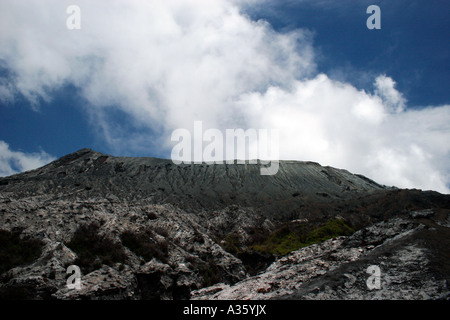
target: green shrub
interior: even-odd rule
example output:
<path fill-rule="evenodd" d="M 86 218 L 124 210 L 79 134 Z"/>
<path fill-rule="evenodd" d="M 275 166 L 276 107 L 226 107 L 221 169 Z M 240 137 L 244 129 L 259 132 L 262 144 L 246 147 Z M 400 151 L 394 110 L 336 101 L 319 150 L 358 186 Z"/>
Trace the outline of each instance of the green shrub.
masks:
<path fill-rule="evenodd" d="M 74 263 L 80 267 L 83 273 L 88 273 L 99 268 L 104 264 L 111 265 L 117 262 L 123 263 L 126 259 L 126 255 L 124 250 L 120 243 L 115 242 L 105 236 L 99 235 L 99 225 L 95 223 L 88 225 L 81 225 L 74 234 L 73 238 L 66 245 L 76 253 L 78 257 Z"/>
<path fill-rule="evenodd" d="M 235 234 L 236 233 L 232 233 L 225 237 L 225 238 L 222 245 L 223 249 L 228 252 L 234 255 L 234 256 L 238 256 L 241 252 L 241 246 L 240 239 L 239 235 Z"/>
<path fill-rule="evenodd" d="M 206 287 L 211 286 L 222 281 L 221 277 L 220 276 L 221 273 L 219 268 L 214 262 L 210 261 L 208 261 L 208 262 L 200 266 L 199 274 L 203 277 L 203 280 L 202 287 Z"/>
<path fill-rule="evenodd" d="M 267 253 L 278 256 L 283 256 L 290 252 L 309 245 L 322 242 L 328 239 L 340 236 L 346 236 L 351 235 L 355 230 L 341 220 L 335 219 L 331 219 L 323 225 L 312 229 L 304 224 L 302 225 L 286 225 L 279 229 L 273 232 L 265 239 L 259 243 L 255 243 L 249 247 L 257 252 Z"/>
<path fill-rule="evenodd" d="M 303 246 L 302 238 L 300 233 L 295 231 L 294 229 L 287 226 L 285 226 L 269 235 L 268 238 L 261 243 L 252 245 L 251 248 L 256 251 L 268 253 L 279 256 L 282 256 L 286 254 Z"/>
<path fill-rule="evenodd" d="M 151 260 L 152 258 L 156 258 L 164 263 L 167 262 L 168 249 L 168 245 L 167 241 L 160 241 L 158 242 L 152 239 L 149 233 L 134 233 L 130 231 L 124 231 L 121 235 L 122 244 L 127 247 L 137 255 L 142 257 L 147 261 Z"/>
<path fill-rule="evenodd" d="M 336 219 L 331 219 L 323 226 L 315 229 L 310 232 L 307 237 L 306 242 L 308 244 L 310 244 L 322 242 L 328 239 L 340 236 L 348 236 L 352 234 L 355 230 L 346 224 L 342 220 Z"/>
<path fill-rule="evenodd" d="M 41 255 L 43 244 L 42 240 L 32 239 L 27 237 L 23 238 L 20 237 L 22 230 L 12 232 L 4 230 L 0 230 L 0 274 L 8 270 L 17 266 L 30 264 Z"/>

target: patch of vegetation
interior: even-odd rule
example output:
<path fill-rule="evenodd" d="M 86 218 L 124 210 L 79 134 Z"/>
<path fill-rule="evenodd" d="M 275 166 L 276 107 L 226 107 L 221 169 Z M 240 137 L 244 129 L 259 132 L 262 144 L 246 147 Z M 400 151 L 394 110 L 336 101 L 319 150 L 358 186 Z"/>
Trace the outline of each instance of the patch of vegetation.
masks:
<path fill-rule="evenodd" d="M 74 234 L 73 238 L 66 245 L 76 253 L 78 257 L 75 261 L 74 264 L 79 266 L 83 273 L 88 273 L 100 268 L 103 264 L 110 265 L 119 262 L 124 263 L 126 259 L 126 255 L 124 250 L 120 243 L 117 243 L 105 236 L 101 236 L 99 233 L 99 225 L 95 223 L 87 225 L 81 225 Z"/>
<path fill-rule="evenodd" d="M 258 252 L 268 253 L 273 255 L 280 256 L 284 255 L 288 253 L 304 246 L 304 236 L 299 232 L 293 228 L 289 226 L 285 226 L 273 232 L 261 243 L 253 244 L 250 248 Z"/>
<path fill-rule="evenodd" d="M 266 268 L 274 259 L 273 255 L 263 252 L 254 250 L 247 245 L 257 244 L 264 241 L 267 237 L 267 231 L 264 237 L 262 229 L 258 228 L 257 229 L 248 230 L 251 239 L 247 241 L 243 241 L 239 235 L 235 233 L 232 233 L 228 235 L 220 242 L 223 249 L 241 260 L 247 272 L 251 275 L 255 275 Z"/>
<path fill-rule="evenodd" d="M 234 255 L 234 256 L 238 256 L 240 255 L 242 251 L 242 247 L 239 235 L 235 234 L 236 233 L 231 233 L 223 240 L 222 247 L 224 250 Z"/>
<path fill-rule="evenodd" d="M 165 263 L 167 262 L 168 252 L 168 241 L 156 241 L 151 237 L 152 233 L 150 231 L 141 233 L 134 233 L 130 231 L 124 231 L 121 235 L 122 244 L 127 247 L 137 255 L 140 256 L 147 261 L 149 261 L 154 258 L 155 258 Z"/>
<path fill-rule="evenodd" d="M 12 231 L 0 230 L 0 274 L 12 268 L 22 265 L 27 265 L 31 263 L 41 255 L 43 244 L 43 242 L 39 240 L 26 237 L 20 238 L 22 230 Z"/>
<path fill-rule="evenodd" d="M 308 235 L 306 241 L 306 245 L 323 242 L 328 239 L 341 236 L 348 236 L 354 233 L 356 231 L 352 227 L 348 226 L 345 222 L 339 219 L 330 219 L 325 225 L 318 228 L 313 229 Z"/>
<path fill-rule="evenodd" d="M 354 232 L 353 228 L 347 225 L 344 221 L 337 219 L 332 219 L 323 225 L 309 230 L 308 225 L 302 224 L 294 226 L 292 225 L 286 225 L 270 234 L 264 241 L 251 245 L 250 248 L 258 252 L 267 253 L 278 256 L 282 256 L 287 254 L 290 252 L 309 245 L 322 242 L 328 239 L 340 236 L 346 236 L 350 235 Z"/>
<path fill-rule="evenodd" d="M 211 286 L 222 281 L 221 277 L 220 276 L 221 273 L 219 268 L 214 262 L 210 261 L 200 266 L 199 274 L 203 277 L 203 280 L 202 287 L 206 287 Z"/>

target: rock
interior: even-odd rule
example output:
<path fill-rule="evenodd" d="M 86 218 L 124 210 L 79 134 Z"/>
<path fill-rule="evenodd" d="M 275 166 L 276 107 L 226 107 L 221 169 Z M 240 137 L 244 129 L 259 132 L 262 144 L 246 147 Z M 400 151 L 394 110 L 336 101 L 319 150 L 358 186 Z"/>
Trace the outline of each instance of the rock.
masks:
<path fill-rule="evenodd" d="M 414 211 L 410 212 L 410 216 L 413 218 L 417 219 L 418 218 L 427 218 L 431 217 L 435 214 L 433 210 L 431 209 L 424 209 L 426 210 Z"/>
<path fill-rule="evenodd" d="M 42 200 L 25 198 L 13 201 L 13 205 L 1 203 L 0 208 L 7 208 L 0 218 L 0 222 L 4 229 L 9 230 L 22 229 L 22 236 L 31 236 L 41 239 L 44 243 L 41 256 L 31 265 L 15 267 L 8 272 L 9 281 L 2 283 L 1 287 L 26 287 L 29 295 L 37 299 L 44 297 L 41 291 L 48 291 L 45 296 L 60 299 L 133 299 L 148 298 L 171 299 L 175 296 L 180 299 L 189 297 L 190 290 L 200 288 L 204 282 L 204 272 L 213 265 L 218 280 L 231 283 L 241 280 L 247 275 L 240 260 L 222 249 L 210 236 L 200 222 L 199 216 L 192 215 L 170 205 L 135 204 L 113 203 L 108 201 L 88 200 L 68 202 L 54 200 L 46 204 L 46 211 Z M 164 243 L 168 248 L 164 262 L 157 258 L 147 261 L 129 249 L 125 248 L 126 257 L 122 264 L 106 265 L 86 275 L 81 266 L 83 290 L 68 289 L 66 285 L 66 270 L 69 265 L 75 264 L 78 257 L 67 245 L 80 225 L 88 225 L 93 223 L 99 224 L 99 236 L 109 238 L 114 242 L 121 243 L 121 235 L 125 230 L 138 233 L 144 230 L 150 230 L 153 241 Z M 157 218 L 149 218 L 146 212 L 154 212 Z M 101 263 L 100 259 L 93 263 Z"/>
<path fill-rule="evenodd" d="M 73 289 L 68 287 L 67 284 L 52 295 L 52 298 L 67 300 L 90 299 L 90 300 L 103 299 L 118 299 L 122 300 L 126 299 L 130 299 L 134 297 L 134 291 L 136 287 L 136 280 L 132 272 L 127 268 L 119 272 L 119 271 L 104 264 L 101 268 L 94 271 L 81 278 L 81 289 Z"/>

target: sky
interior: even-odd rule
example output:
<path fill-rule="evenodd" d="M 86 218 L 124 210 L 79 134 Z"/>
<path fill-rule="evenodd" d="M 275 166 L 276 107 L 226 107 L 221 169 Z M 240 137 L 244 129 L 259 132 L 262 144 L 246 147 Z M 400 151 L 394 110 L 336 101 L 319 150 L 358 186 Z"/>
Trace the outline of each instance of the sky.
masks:
<path fill-rule="evenodd" d="M 193 130 L 194 121 L 202 121 L 204 128 L 215 128 L 224 131 L 229 128 L 279 130 L 279 159 L 312 161 L 361 174 L 385 185 L 450 193 L 450 21 L 450 2 L 443 0 L 336 1 L 326 0 L 95 0 L 0 0 L 0 177 L 39 167 L 66 154 L 85 148 L 117 156 L 147 156 L 169 158 L 174 144 L 170 135 L 177 129 Z M 367 24 L 373 13 L 366 10 L 371 5 L 378 5 L 380 29 L 368 29 Z M 79 7 L 79 16 L 67 9 L 72 5 Z M 80 28 L 70 28 L 78 21 Z"/>

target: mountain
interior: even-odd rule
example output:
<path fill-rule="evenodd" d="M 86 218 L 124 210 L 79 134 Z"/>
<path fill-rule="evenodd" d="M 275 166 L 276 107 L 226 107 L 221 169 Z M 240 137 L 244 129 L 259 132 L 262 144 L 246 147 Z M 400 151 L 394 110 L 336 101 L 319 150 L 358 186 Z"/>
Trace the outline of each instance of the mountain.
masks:
<path fill-rule="evenodd" d="M 146 200 L 157 203 L 175 203 L 189 209 L 218 208 L 233 204 L 265 208 L 277 208 L 287 201 L 290 206 L 299 207 L 299 203 L 314 201 L 325 201 L 354 198 L 357 194 L 386 189 L 365 177 L 329 167 L 323 167 L 314 162 L 281 161 L 279 171 L 275 176 L 260 175 L 260 165 L 240 164 L 188 164 L 176 165 L 170 160 L 151 158 L 133 158 L 108 156 L 88 149 L 82 149 L 53 162 L 39 169 L 1 179 L 2 192 L 11 192 L 21 197 L 50 194 L 66 199 L 116 196 L 127 201 Z"/>
<path fill-rule="evenodd" d="M 427 296 L 433 298 L 446 297 L 447 287 L 439 284 L 448 281 L 448 246 L 430 247 L 448 239 L 450 196 L 431 191 L 409 190 L 383 186 L 361 175 L 311 162 L 280 161 L 278 174 L 271 176 L 260 175 L 260 164 L 187 164 L 175 165 L 170 159 L 114 157 L 88 149 L 82 149 L 59 159 L 41 168 L 0 179 L 0 298 L 67 299 L 195 299 L 222 297 L 251 297 L 253 293 L 231 296 L 226 294 L 229 287 L 237 292 L 256 279 L 270 279 L 279 290 L 257 288 L 260 298 L 299 299 L 303 298 L 352 298 L 365 296 L 361 290 L 350 294 L 338 293 L 314 294 L 318 282 L 325 289 L 328 283 L 336 287 L 336 272 L 353 276 L 347 269 L 361 261 L 379 260 L 380 253 L 394 255 L 405 248 L 410 241 L 414 242 L 430 265 L 429 277 L 422 277 L 437 285 L 427 291 Z M 310 273 L 300 281 L 292 270 L 286 281 L 276 281 L 288 269 L 297 270 L 303 260 L 315 263 L 323 260 L 323 251 L 330 257 L 324 264 L 329 266 Z M 82 289 L 70 289 L 67 268 L 71 265 L 80 266 Z M 401 242 L 399 235 L 406 233 L 411 240 Z M 395 251 L 385 244 L 398 241 Z M 366 236 L 373 233 L 383 236 L 371 240 Z M 393 289 L 378 296 L 388 298 Z M 412 298 L 427 298 L 412 294 Z M 397 261 L 400 269 L 406 266 Z M 357 252 L 352 257 L 347 252 Z"/>

